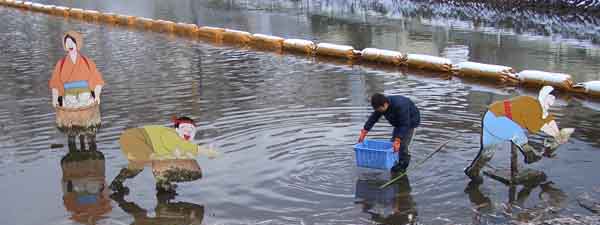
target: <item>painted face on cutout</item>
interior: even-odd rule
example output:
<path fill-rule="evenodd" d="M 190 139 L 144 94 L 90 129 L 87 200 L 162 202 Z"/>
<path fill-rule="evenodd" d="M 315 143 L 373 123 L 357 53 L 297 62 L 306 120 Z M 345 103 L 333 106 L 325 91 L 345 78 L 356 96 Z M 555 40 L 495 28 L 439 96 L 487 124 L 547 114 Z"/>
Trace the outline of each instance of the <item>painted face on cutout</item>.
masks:
<path fill-rule="evenodd" d="M 65 42 L 65 46 L 66 46 L 68 52 L 71 53 L 77 50 L 77 46 L 75 42 L 74 42 L 72 38 L 68 37 L 67 37 Z"/>
<path fill-rule="evenodd" d="M 196 127 L 192 124 L 188 123 L 180 123 L 178 127 L 177 129 L 176 127 L 176 132 L 177 132 L 179 136 L 186 140 L 190 141 L 195 135 L 197 130 L 196 131 Z"/>
<path fill-rule="evenodd" d="M 556 97 L 554 95 L 550 94 L 544 99 L 544 107 L 547 109 L 551 108 L 549 107 L 553 105 L 554 105 Z"/>

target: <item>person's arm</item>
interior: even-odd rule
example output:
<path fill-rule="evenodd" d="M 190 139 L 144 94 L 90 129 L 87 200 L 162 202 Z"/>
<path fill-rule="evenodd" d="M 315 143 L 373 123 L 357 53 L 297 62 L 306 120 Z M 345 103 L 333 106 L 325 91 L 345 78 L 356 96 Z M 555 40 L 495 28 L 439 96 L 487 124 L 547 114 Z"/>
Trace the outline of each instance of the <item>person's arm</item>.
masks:
<path fill-rule="evenodd" d="M 105 85 L 105 82 L 101 74 L 97 69 L 96 65 L 91 59 L 87 58 L 89 65 L 90 78 L 89 82 L 90 84 L 90 88 L 93 88 L 95 97 L 95 101 L 99 104 L 100 102 L 100 98 L 103 86 Z"/>
<path fill-rule="evenodd" d="M 195 151 L 196 146 L 192 143 L 188 142 L 184 140 L 171 128 L 165 128 L 161 132 L 160 137 L 161 145 L 163 150 L 159 152 L 155 150 L 155 152 L 161 157 L 174 157 L 178 158 L 182 156 L 181 154 L 186 153 L 189 151 Z M 191 153 L 194 154 L 196 153 Z"/>
<path fill-rule="evenodd" d="M 545 133 L 546 134 L 558 139 L 560 132 L 556 123 L 555 120 L 553 120 L 547 123 L 542 126 L 541 131 Z"/>
<path fill-rule="evenodd" d="M 363 129 L 368 132 L 369 131 L 370 131 L 375 124 L 380 118 L 382 115 L 383 114 L 377 111 L 373 111 L 375 112 L 372 112 L 368 119 L 365 123 Z"/>
<path fill-rule="evenodd" d="M 102 89 L 102 85 L 96 85 L 96 87 L 94 89 L 95 100 L 99 105 L 100 103 L 100 96 Z"/>
<path fill-rule="evenodd" d="M 218 153 L 217 151 L 210 147 L 206 147 L 189 142 L 190 141 L 181 140 L 182 142 L 178 145 L 177 149 L 181 150 L 185 157 L 192 158 L 197 156 L 198 155 L 204 155 L 211 159 L 217 157 Z"/>
<path fill-rule="evenodd" d="M 411 120 L 410 113 L 407 106 L 402 108 L 402 109 L 397 111 L 396 114 L 397 114 L 397 118 L 399 118 L 399 124 L 395 124 L 394 126 L 393 135 L 394 139 L 398 138 L 403 139 L 406 137 L 410 128 L 410 118 Z"/>
<path fill-rule="evenodd" d="M 207 157 L 212 159 L 217 157 L 218 156 L 218 152 L 212 148 L 210 147 L 205 147 L 198 145 L 197 148 L 197 153 L 200 154 L 206 155 Z"/>
<path fill-rule="evenodd" d="M 52 106 L 54 107 L 58 107 L 59 90 L 61 83 L 59 71 L 60 64 L 60 60 L 55 66 L 50 79 L 49 82 L 49 88 L 51 91 L 52 97 L 51 102 L 52 100 Z"/>
<path fill-rule="evenodd" d="M 362 129 L 359 136 L 358 143 L 362 143 L 364 140 L 367 134 L 377 121 L 378 121 L 382 114 L 377 111 L 374 111 L 369 117 Z"/>
<path fill-rule="evenodd" d="M 52 95 L 52 106 L 54 107 L 58 107 L 58 102 L 59 94 L 58 89 L 54 88 L 51 89 Z"/>
<path fill-rule="evenodd" d="M 187 141 L 181 138 L 178 138 L 178 142 L 177 149 L 178 149 L 188 157 L 194 157 L 198 155 L 199 153 L 199 146 L 189 141 Z"/>
<path fill-rule="evenodd" d="M 405 138 L 410 128 L 410 113 L 407 107 L 405 107 L 405 109 L 398 110 L 396 115 L 399 120 L 398 124 L 392 124 L 394 125 L 393 136 L 393 150 L 397 153 L 400 149 L 402 140 Z"/>

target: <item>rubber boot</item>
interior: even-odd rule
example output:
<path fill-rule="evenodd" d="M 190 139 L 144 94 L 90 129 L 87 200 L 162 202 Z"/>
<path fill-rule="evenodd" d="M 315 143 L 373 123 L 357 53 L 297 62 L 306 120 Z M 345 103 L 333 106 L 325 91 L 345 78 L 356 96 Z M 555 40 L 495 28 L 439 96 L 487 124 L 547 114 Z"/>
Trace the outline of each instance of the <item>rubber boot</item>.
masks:
<path fill-rule="evenodd" d="M 405 173 L 410 163 L 411 156 L 409 155 L 403 155 L 402 157 L 401 155 L 401 160 L 398 161 L 391 169 L 391 173 L 394 174 L 398 175 L 402 173 Z"/>
<path fill-rule="evenodd" d="M 85 151 L 86 147 L 85 149 L 86 146 L 85 145 L 85 136 L 83 135 L 79 135 L 80 143 L 81 151 Z"/>
<path fill-rule="evenodd" d="M 473 184 L 480 184 L 483 182 L 483 178 L 481 177 L 480 173 L 484 166 L 490 161 L 492 157 L 485 154 L 480 153 L 472 163 L 471 165 L 466 168 L 465 168 L 464 172 L 473 182 Z"/>
<path fill-rule="evenodd" d="M 544 151 L 543 156 L 550 158 L 552 158 L 556 156 L 555 152 L 558 148 L 560 146 L 556 140 L 551 140 L 545 139 L 544 142 Z"/>
<path fill-rule="evenodd" d="M 69 152 L 74 152 L 78 151 L 76 145 L 76 141 L 75 136 L 68 136 L 68 144 Z"/>
<path fill-rule="evenodd" d="M 173 184 L 166 180 L 157 180 L 156 185 L 156 189 L 157 193 L 161 193 L 175 194 L 177 185 L 175 184 Z"/>
<path fill-rule="evenodd" d="M 98 149 L 97 148 L 95 137 L 96 139 L 95 135 L 88 135 L 87 137 L 88 141 L 88 145 L 89 149 L 90 150 L 94 151 Z"/>
<path fill-rule="evenodd" d="M 526 164 L 530 164 L 539 161 L 542 157 L 542 155 L 540 151 L 538 151 L 530 145 L 529 144 L 525 144 L 521 146 L 516 145 L 520 148 L 519 149 L 524 157 L 524 161 Z"/>
<path fill-rule="evenodd" d="M 128 179 L 132 178 L 139 174 L 142 170 L 132 170 L 127 168 L 123 168 L 120 172 L 114 179 L 109 186 L 110 189 L 115 192 L 122 192 L 128 195 L 129 189 L 123 185 L 123 182 Z"/>
<path fill-rule="evenodd" d="M 493 204 L 491 199 L 482 192 L 481 193 L 480 187 L 482 183 L 475 180 L 471 180 L 468 184 L 464 191 L 468 196 L 470 201 L 475 205 L 478 206 L 477 211 L 481 211 L 490 212 L 493 208 Z"/>

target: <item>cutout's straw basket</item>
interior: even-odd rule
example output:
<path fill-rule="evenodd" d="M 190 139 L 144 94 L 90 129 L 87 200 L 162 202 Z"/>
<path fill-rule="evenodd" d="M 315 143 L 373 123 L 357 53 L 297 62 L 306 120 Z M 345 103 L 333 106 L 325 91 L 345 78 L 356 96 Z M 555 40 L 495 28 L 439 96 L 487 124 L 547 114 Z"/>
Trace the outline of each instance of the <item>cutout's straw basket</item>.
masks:
<path fill-rule="evenodd" d="M 97 131 L 100 126 L 101 122 L 100 108 L 98 103 L 94 102 L 93 104 L 85 107 L 74 108 L 56 107 L 56 121 L 58 129 L 70 136 L 77 135 L 94 135 Z"/>
<path fill-rule="evenodd" d="M 202 172 L 200 167 L 195 159 L 167 159 L 163 160 L 152 160 L 152 170 L 155 177 L 159 179 L 171 182 L 187 182 L 196 180 L 202 178 Z"/>

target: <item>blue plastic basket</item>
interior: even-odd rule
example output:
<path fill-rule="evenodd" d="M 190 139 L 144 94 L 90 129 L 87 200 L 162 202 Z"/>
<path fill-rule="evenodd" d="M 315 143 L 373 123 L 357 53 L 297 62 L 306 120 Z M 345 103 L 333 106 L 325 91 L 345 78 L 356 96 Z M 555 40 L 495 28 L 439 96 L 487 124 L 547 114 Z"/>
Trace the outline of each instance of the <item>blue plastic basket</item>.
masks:
<path fill-rule="evenodd" d="M 392 168 L 399 159 L 398 154 L 394 153 L 392 147 L 392 143 L 388 141 L 382 140 L 368 140 L 368 139 L 363 142 L 355 145 L 355 156 L 358 167 L 362 167 L 378 169 L 388 169 Z"/>

